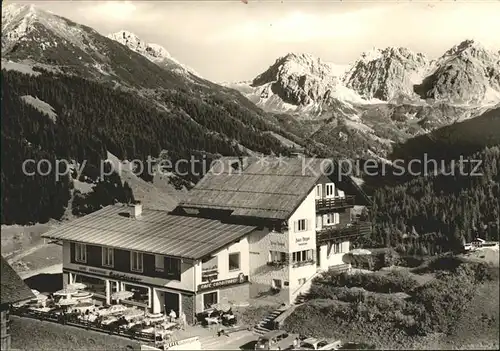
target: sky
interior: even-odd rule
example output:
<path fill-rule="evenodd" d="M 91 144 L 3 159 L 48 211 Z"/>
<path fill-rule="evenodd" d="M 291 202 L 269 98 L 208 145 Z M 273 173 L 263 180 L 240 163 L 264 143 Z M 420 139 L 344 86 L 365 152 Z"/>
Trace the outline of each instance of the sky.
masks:
<path fill-rule="evenodd" d="M 247 0 L 247 4 L 240 0 L 202 1 L 49 1 L 33 0 L 15 2 L 34 4 L 38 7 L 91 27 L 104 35 L 124 29 L 134 33 L 146 42 L 159 44 L 166 48 L 173 57 L 192 68 L 206 78 L 217 82 L 250 80 L 264 71 L 280 57 L 290 52 L 311 54 L 325 61 L 343 65 L 351 63 L 359 57 L 361 53 L 376 47 L 403 46 L 432 58 L 438 57 L 451 47 L 466 39 L 474 39 L 489 47 L 500 50 L 500 0 L 419 1 L 389 0 L 382 1 L 336 0 L 277 0 Z"/>

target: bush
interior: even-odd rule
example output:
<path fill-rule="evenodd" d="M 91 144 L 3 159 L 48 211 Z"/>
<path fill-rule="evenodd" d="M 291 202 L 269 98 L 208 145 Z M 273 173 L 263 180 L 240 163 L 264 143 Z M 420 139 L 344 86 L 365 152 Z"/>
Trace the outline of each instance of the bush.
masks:
<path fill-rule="evenodd" d="M 420 310 L 420 314 L 416 317 L 419 319 L 421 329 L 427 331 L 449 333 L 454 323 L 462 314 L 473 295 L 475 290 L 475 278 L 464 271 L 453 274 L 449 273 L 442 275 L 433 281 L 414 290 L 412 300 L 416 304 L 423 306 L 425 310 Z"/>
<path fill-rule="evenodd" d="M 368 274 L 360 273 L 352 274 L 329 271 L 316 278 L 313 282 L 313 285 L 326 285 L 336 287 L 358 287 L 370 291 L 380 293 L 410 292 L 418 285 L 417 281 L 405 273 L 399 272 L 392 272 L 386 275 L 378 274 Z M 318 293 L 321 296 L 326 298 L 331 293 L 321 289 L 315 290 L 312 287 L 310 291 Z"/>

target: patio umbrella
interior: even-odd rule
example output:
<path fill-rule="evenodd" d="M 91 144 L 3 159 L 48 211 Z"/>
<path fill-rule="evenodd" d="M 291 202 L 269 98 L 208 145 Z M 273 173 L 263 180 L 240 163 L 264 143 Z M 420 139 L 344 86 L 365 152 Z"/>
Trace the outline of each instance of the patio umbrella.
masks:
<path fill-rule="evenodd" d="M 131 319 L 143 316 L 144 314 L 142 310 L 136 308 L 132 308 L 123 312 L 122 315 L 127 319 Z"/>
<path fill-rule="evenodd" d="M 371 251 L 364 249 L 354 249 L 350 251 L 351 254 L 356 255 L 370 255 L 371 253 Z"/>
<path fill-rule="evenodd" d="M 62 289 L 60 290 L 55 292 L 54 295 L 59 296 L 65 296 L 74 294 L 78 292 L 76 289 L 69 287 L 70 288 L 66 287 L 68 288 Z"/>
<path fill-rule="evenodd" d="M 46 301 L 48 298 L 49 297 L 43 294 L 40 294 L 35 296 L 36 300 L 41 301 Z"/>
<path fill-rule="evenodd" d="M 133 296 L 134 294 L 133 292 L 129 291 L 120 291 L 113 293 L 111 296 L 112 299 L 115 300 L 127 299 Z"/>
<path fill-rule="evenodd" d="M 90 292 L 78 292 L 72 295 L 72 297 L 73 299 L 78 300 L 83 300 L 91 298 L 94 294 Z"/>
<path fill-rule="evenodd" d="M 69 306 L 78 304 L 78 301 L 71 298 L 65 298 L 67 299 L 62 299 L 57 303 L 61 306 Z"/>
<path fill-rule="evenodd" d="M 220 303 L 219 303 L 212 305 L 212 309 L 213 308 L 217 310 L 225 312 L 231 309 L 231 304 L 230 304 L 227 302 L 222 302 Z"/>
<path fill-rule="evenodd" d="M 81 290 L 85 289 L 87 286 L 85 284 L 81 283 L 74 283 L 70 284 L 66 287 L 70 289 Z"/>

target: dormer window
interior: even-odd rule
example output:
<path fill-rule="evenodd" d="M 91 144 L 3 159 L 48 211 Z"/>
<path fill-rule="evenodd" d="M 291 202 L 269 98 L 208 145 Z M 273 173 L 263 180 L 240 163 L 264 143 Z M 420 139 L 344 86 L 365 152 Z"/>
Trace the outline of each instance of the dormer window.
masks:
<path fill-rule="evenodd" d="M 326 193 L 326 197 L 329 198 L 334 197 L 335 191 L 335 184 L 333 183 L 327 183 L 325 186 Z"/>
<path fill-rule="evenodd" d="M 315 197 L 318 198 L 322 198 L 322 184 L 318 184 L 317 186 L 316 184 Z"/>

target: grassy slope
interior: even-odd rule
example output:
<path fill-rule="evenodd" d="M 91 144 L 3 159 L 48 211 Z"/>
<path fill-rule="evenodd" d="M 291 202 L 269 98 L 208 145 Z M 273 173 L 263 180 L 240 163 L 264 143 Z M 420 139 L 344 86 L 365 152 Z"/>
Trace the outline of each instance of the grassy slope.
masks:
<path fill-rule="evenodd" d="M 14 317 L 12 319 L 11 333 L 12 337 L 12 348 L 23 350 L 64 350 L 68 351 L 79 350 L 140 350 L 140 345 L 136 341 L 114 336 L 110 336 L 99 332 L 89 331 L 74 327 L 60 325 L 55 323 L 24 318 Z"/>
<path fill-rule="evenodd" d="M 348 307 L 348 303 L 342 301 L 327 299 L 315 299 L 307 302 L 296 310 L 286 323 L 295 329 L 307 331 L 314 330 L 316 334 L 311 336 L 317 336 L 338 338 L 345 342 L 362 342 L 375 345 L 379 348 L 390 349 L 499 349 L 499 281 L 492 281 L 480 285 L 461 317 L 455 322 L 453 331 L 450 335 L 434 334 L 423 337 L 400 337 L 393 340 L 383 333 L 384 326 L 380 325 L 380 335 L 376 336 L 372 333 L 368 333 L 362 326 L 350 323 L 339 323 L 334 326 L 324 320 L 329 318 L 325 313 L 330 310 L 328 306 L 336 305 Z M 417 274 L 411 273 L 406 268 L 400 267 L 400 269 L 405 271 L 421 285 L 425 284 L 434 279 L 432 273 Z M 474 260 L 480 260 L 498 265 L 498 251 L 491 250 L 488 255 L 475 255 Z M 365 274 L 383 274 L 390 271 L 384 270 Z M 398 294 L 389 294 L 369 293 L 375 295 L 390 295 L 395 298 Z M 397 334 L 395 330 L 390 333 Z M 350 288 L 355 290 L 360 288 Z"/>

